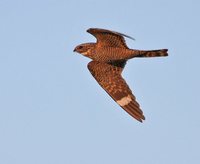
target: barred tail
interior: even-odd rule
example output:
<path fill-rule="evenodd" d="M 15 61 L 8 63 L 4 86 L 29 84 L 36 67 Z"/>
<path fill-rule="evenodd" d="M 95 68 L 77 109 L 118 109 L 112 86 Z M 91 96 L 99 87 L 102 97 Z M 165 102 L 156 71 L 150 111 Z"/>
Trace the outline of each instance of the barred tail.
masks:
<path fill-rule="evenodd" d="M 138 51 L 137 55 L 134 56 L 136 57 L 159 57 L 168 56 L 168 52 L 167 54 L 168 49 L 159 49 L 161 50 L 156 50 L 142 51 Z"/>

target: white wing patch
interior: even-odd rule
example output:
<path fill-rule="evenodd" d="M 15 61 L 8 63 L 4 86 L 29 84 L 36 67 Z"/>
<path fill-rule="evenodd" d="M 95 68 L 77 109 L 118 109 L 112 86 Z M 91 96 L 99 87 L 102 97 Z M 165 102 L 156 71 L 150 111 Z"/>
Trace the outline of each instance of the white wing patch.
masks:
<path fill-rule="evenodd" d="M 125 97 L 124 97 L 117 101 L 116 101 L 120 106 L 124 106 L 129 104 L 132 100 L 130 95 L 129 95 Z"/>
<path fill-rule="evenodd" d="M 88 52 L 87 51 L 85 52 L 80 53 L 85 56 L 87 56 Z"/>

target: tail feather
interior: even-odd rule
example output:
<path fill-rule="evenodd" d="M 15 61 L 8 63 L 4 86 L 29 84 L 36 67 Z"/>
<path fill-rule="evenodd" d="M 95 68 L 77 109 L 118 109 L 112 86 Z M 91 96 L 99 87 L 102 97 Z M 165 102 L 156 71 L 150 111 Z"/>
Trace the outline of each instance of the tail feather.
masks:
<path fill-rule="evenodd" d="M 168 49 L 162 49 L 158 50 L 151 50 L 147 51 L 149 50 L 145 51 L 139 51 L 138 55 L 134 56 L 137 57 L 159 57 L 168 56 L 168 52 L 167 54 Z"/>

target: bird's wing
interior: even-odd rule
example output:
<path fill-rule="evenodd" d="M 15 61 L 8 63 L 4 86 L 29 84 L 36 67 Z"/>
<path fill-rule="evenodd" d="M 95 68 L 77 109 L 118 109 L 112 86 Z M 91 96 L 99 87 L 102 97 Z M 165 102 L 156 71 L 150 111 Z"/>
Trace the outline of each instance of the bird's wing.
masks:
<path fill-rule="evenodd" d="M 91 28 L 86 31 L 96 37 L 97 41 L 97 45 L 103 46 L 116 47 L 124 48 L 128 48 L 125 41 L 124 37 L 126 37 L 134 40 L 135 39 L 127 35 L 113 31 L 103 29 L 95 28 Z"/>
<path fill-rule="evenodd" d="M 88 63 L 88 68 L 91 73 L 96 80 L 100 85 L 116 102 L 128 113 L 133 117 L 139 121 L 142 122 L 142 120 L 146 120 L 141 109 L 140 108 L 139 104 L 137 102 L 135 97 L 132 93 L 125 80 L 122 78 L 121 73 L 123 69 L 124 63 L 122 67 L 111 65 L 112 64 L 103 63 L 96 61 L 90 61 L 92 62 Z"/>

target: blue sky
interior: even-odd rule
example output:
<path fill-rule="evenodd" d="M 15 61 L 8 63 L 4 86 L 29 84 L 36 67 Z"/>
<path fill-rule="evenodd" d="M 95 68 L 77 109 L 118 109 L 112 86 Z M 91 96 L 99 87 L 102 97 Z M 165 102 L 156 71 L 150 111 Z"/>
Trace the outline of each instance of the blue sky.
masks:
<path fill-rule="evenodd" d="M 7 164 L 101 164 L 113 163 L 118 164 L 124 163 L 129 164 L 135 163 L 140 164 L 173 164 L 177 163 L 186 164 L 198 164 L 200 160 L 199 154 L 200 150 L 200 118 L 200 87 L 199 64 L 200 58 L 199 51 L 200 35 L 199 10 L 200 2 L 196 0 L 187 1 L 171 0 L 153 0 L 149 1 L 139 0 L 111 1 L 103 0 L 99 1 L 89 0 L 82 1 L 70 0 L 48 0 L 36 0 L 32 1 L 16 0 L 0 0 L 0 7 L 0 134 L 0 163 Z M 90 60 L 73 52 L 74 46 L 86 42 L 94 42 L 95 38 L 85 31 L 91 27 L 106 28 L 124 33 L 134 37 L 137 41 L 127 40 L 128 47 L 139 49 L 150 49 L 169 48 L 169 54 L 168 58 L 134 59 L 129 61 L 124 71 L 123 75 L 136 96 L 146 117 L 146 121 L 142 124 L 134 120 L 115 103 L 100 87 L 89 73 L 86 66 Z"/>

